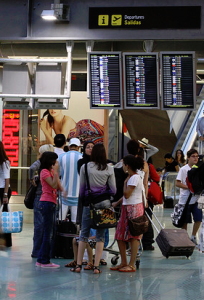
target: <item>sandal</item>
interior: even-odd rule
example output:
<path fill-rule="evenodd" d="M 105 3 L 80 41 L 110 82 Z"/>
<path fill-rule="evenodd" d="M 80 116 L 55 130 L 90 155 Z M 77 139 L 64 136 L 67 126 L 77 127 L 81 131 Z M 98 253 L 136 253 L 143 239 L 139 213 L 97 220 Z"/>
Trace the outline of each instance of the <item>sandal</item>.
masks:
<path fill-rule="evenodd" d="M 82 260 L 82 265 L 87 265 L 87 261 L 85 259 L 83 262 Z"/>
<path fill-rule="evenodd" d="M 77 265 L 73 268 L 69 270 L 72 272 L 80 273 L 82 268 L 82 265 L 75 264 Z"/>
<path fill-rule="evenodd" d="M 136 271 L 135 267 L 131 266 L 132 265 L 128 265 L 118 270 L 120 272 L 136 272 Z"/>
<path fill-rule="evenodd" d="M 99 266 L 93 266 L 93 267 L 94 274 L 98 274 L 103 272 L 99 269 Z"/>
<path fill-rule="evenodd" d="M 107 265 L 107 262 L 103 259 L 101 259 L 100 262 L 101 265 Z"/>
<path fill-rule="evenodd" d="M 116 267 L 111 267 L 110 270 L 115 271 L 119 271 L 117 270 L 124 268 L 122 267 L 126 267 L 126 265 L 120 265 L 122 264 L 115 266 Z"/>
<path fill-rule="evenodd" d="M 72 262 L 66 264 L 65 267 L 69 267 L 74 268 L 77 264 L 77 262 L 76 261 L 72 261 Z"/>
<path fill-rule="evenodd" d="M 94 268 L 93 263 L 89 262 L 88 262 L 87 266 L 84 267 L 84 270 L 93 270 L 93 266 Z"/>

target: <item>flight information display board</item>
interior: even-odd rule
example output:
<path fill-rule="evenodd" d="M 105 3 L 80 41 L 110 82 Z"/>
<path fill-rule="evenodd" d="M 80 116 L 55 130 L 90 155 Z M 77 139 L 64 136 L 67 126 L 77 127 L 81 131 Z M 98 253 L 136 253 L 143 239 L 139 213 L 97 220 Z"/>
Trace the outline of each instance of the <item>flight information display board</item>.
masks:
<path fill-rule="evenodd" d="M 93 108 L 111 109 L 115 108 L 118 109 L 122 108 L 122 87 L 121 64 L 121 52 L 89 52 L 88 55 L 88 67 L 89 67 L 88 71 L 89 89 L 90 107 Z"/>
<path fill-rule="evenodd" d="M 195 52 L 160 52 L 161 70 L 161 93 L 162 109 L 166 110 L 170 109 L 172 110 L 176 109 L 180 109 L 191 110 L 195 108 L 196 93 L 195 82 L 196 84 L 195 73 Z"/>
<path fill-rule="evenodd" d="M 139 53 L 135 52 L 133 53 L 123 53 L 123 62 L 124 66 L 123 70 L 124 78 L 124 88 L 125 108 L 138 109 L 155 109 L 159 108 L 159 84 L 158 61 L 158 53 Z"/>

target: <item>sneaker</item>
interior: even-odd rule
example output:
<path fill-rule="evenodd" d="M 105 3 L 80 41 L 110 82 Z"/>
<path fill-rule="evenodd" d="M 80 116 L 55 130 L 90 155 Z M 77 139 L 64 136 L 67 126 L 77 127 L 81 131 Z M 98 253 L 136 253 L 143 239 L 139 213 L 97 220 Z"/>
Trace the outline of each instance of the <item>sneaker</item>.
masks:
<path fill-rule="evenodd" d="M 41 267 L 41 263 L 37 262 L 36 262 L 35 266 L 37 267 Z"/>
<path fill-rule="evenodd" d="M 196 245 L 198 245 L 197 241 L 196 236 L 192 236 L 191 239 L 192 242 Z"/>
<path fill-rule="evenodd" d="M 48 263 L 50 264 L 41 264 L 41 268 L 60 268 L 60 265 L 52 263 Z"/>

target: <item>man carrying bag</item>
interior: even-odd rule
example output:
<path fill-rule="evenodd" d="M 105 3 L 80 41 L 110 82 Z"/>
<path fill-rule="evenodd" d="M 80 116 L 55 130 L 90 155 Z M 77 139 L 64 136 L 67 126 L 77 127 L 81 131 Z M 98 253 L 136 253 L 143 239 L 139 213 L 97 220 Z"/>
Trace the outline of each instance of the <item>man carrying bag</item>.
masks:
<path fill-rule="evenodd" d="M 202 219 L 202 210 L 197 208 L 197 202 L 199 195 L 193 195 L 189 200 L 190 191 L 187 185 L 187 176 L 188 172 L 192 167 L 198 163 L 198 154 L 197 150 L 193 149 L 191 149 L 187 152 L 188 164 L 181 168 L 176 179 L 176 186 L 180 188 L 180 192 L 179 201 L 178 205 L 183 205 L 184 207 L 188 199 L 189 201 L 190 199 L 188 207 L 185 211 L 186 211 L 186 215 L 184 223 L 182 227 L 183 229 L 187 230 L 187 224 L 192 222 L 191 218 L 191 214 L 193 215 L 194 223 L 191 239 L 192 242 L 197 245 L 196 235 L 200 226 Z"/>

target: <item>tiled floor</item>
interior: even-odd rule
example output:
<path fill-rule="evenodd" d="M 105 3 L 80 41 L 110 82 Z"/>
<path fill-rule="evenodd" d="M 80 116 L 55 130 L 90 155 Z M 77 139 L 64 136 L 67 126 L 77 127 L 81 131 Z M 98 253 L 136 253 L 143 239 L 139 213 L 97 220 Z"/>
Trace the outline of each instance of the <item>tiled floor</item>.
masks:
<path fill-rule="evenodd" d="M 55 261 L 61 265 L 62 268 L 53 270 L 37 269 L 35 266 L 36 259 L 31 258 L 33 228 L 32 224 L 25 223 L 22 233 L 18 234 L 13 234 L 13 247 L 5 251 L 0 251 L 0 300 L 14 299 L 21 300 L 38 300 L 45 299 L 54 300 L 75 299 L 118 300 L 122 299 L 153 300 L 189 300 L 194 299 L 199 300 L 204 299 L 204 255 L 195 250 L 190 259 L 183 257 L 178 257 L 166 259 L 162 255 L 157 245 L 155 243 L 155 251 L 146 251 L 142 253 L 140 268 L 136 273 L 124 273 L 109 271 L 111 264 L 110 260 L 113 256 L 109 254 L 108 266 L 103 266 L 101 274 L 95 275 L 90 271 L 82 271 L 80 274 L 72 273 L 63 265 L 68 261 L 63 259 L 55 259 Z M 170 213 L 172 209 L 163 209 L 159 207 L 154 209 L 161 221 L 166 227 L 171 228 Z M 115 232 L 111 230 L 110 236 L 112 240 Z M 28 216 L 30 211 L 24 213 Z M 190 232 L 192 227 L 188 227 Z M 114 246 L 117 249 L 116 243 Z"/>

